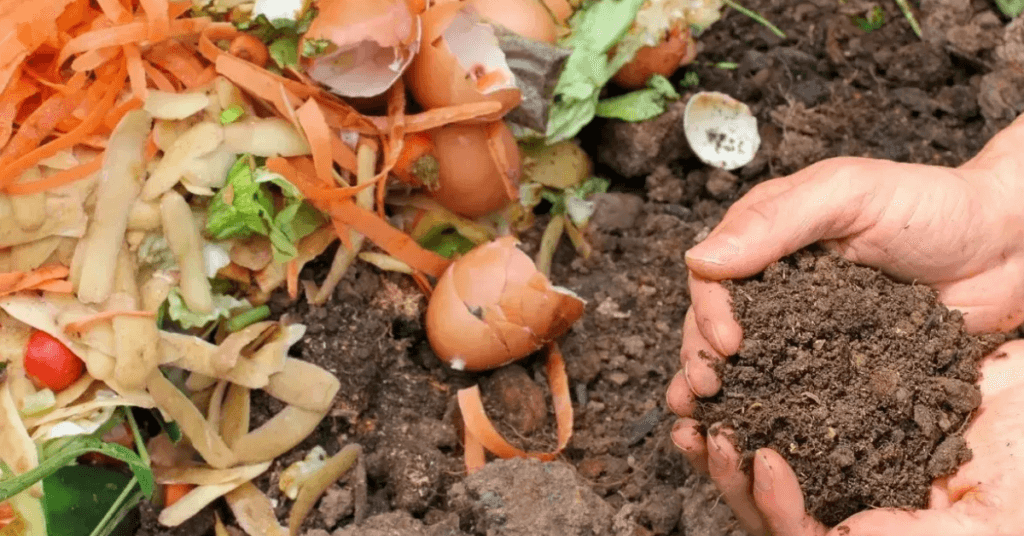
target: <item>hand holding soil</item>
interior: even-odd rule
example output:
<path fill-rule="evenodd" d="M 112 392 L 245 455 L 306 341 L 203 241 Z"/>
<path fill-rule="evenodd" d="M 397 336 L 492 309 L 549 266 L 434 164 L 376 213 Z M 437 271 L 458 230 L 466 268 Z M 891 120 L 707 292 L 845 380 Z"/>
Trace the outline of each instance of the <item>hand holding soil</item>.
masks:
<path fill-rule="evenodd" d="M 682 355 L 684 369 L 669 386 L 668 403 L 683 418 L 692 414 L 696 396 L 712 396 L 722 387 L 711 362 L 697 356 L 704 353 L 717 359 L 736 353 L 742 339 L 741 329 L 733 318 L 727 291 L 718 281 L 752 276 L 782 257 L 819 240 L 855 263 L 876 267 L 897 278 L 926 284 L 938 290 L 940 302 L 963 312 L 967 328 L 974 332 L 1008 330 L 1020 323 L 1024 257 L 1020 237 L 1020 210 L 1009 202 L 1019 180 L 1009 171 L 1020 163 L 1014 151 L 1024 127 L 1020 120 L 992 140 L 978 156 L 957 169 L 850 158 L 826 160 L 791 176 L 762 183 L 734 205 L 708 239 L 687 253 L 693 304 L 685 319 Z M 760 451 L 754 460 L 755 475 L 773 474 L 775 485 L 755 503 L 749 478 L 736 469 L 736 452 L 722 434 L 705 441 L 693 428 L 693 421 L 685 418 L 672 435 L 697 468 L 708 468 L 727 501 L 751 533 L 820 534 L 825 530 L 807 519 L 792 470 L 775 454 Z M 1003 450 L 983 452 L 994 439 L 993 431 L 1012 435 L 1021 429 L 988 423 L 1004 418 L 995 410 L 978 416 L 966 435 L 976 457 L 954 477 L 953 482 L 965 481 L 965 475 L 975 475 L 984 497 L 999 497 L 982 476 L 1006 473 L 996 468 L 1012 454 Z M 958 505 L 949 514 L 977 508 L 977 495 L 966 496 L 954 485 L 948 493 L 933 492 L 931 507 Z M 999 374 L 988 373 L 982 382 L 1005 382 L 1003 368 Z M 983 409 L 995 405 L 983 383 Z M 882 510 L 859 515 L 870 524 Z M 763 508 L 771 502 L 766 496 L 779 499 L 771 509 Z M 882 523 L 898 519 L 882 517 Z"/>

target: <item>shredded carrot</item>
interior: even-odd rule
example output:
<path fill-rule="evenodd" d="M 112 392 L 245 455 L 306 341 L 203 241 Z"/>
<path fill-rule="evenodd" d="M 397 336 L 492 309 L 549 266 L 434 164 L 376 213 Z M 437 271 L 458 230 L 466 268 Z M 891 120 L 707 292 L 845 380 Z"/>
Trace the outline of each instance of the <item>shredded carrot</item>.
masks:
<path fill-rule="evenodd" d="M 121 47 L 106 47 L 103 48 L 91 50 L 75 58 L 71 65 L 72 70 L 77 71 L 90 71 L 94 70 L 118 57 L 121 53 Z"/>
<path fill-rule="evenodd" d="M 308 99 L 296 112 L 297 120 L 309 143 L 317 177 L 326 185 L 335 185 L 332 173 L 332 158 L 331 133 L 322 112 L 315 99 Z"/>
<path fill-rule="evenodd" d="M 413 271 L 412 278 L 426 298 L 429 300 L 433 292 L 433 288 L 431 284 L 424 274 L 418 271 Z"/>
<path fill-rule="evenodd" d="M 146 82 L 146 73 L 138 46 L 134 44 L 127 44 L 123 46 L 123 51 L 126 61 L 128 74 L 133 95 L 138 98 L 145 99 L 148 94 L 148 90 Z"/>
<path fill-rule="evenodd" d="M 423 157 L 432 153 L 435 148 L 430 135 L 422 132 L 407 134 L 404 139 L 403 147 L 392 171 L 400 180 L 414 186 L 423 186 L 418 177 L 413 173 L 413 169 L 416 163 Z"/>
<path fill-rule="evenodd" d="M 230 80 L 237 86 L 260 98 L 268 99 L 283 117 L 290 118 L 294 113 L 288 102 L 299 102 L 300 98 L 286 89 L 282 91 L 279 81 L 270 73 L 254 65 L 227 54 L 223 54 L 216 58 L 216 71 Z"/>
<path fill-rule="evenodd" d="M 175 92 L 177 89 L 173 83 L 159 69 L 148 62 L 143 62 L 143 66 L 146 73 L 158 90 L 170 92 Z"/>
<path fill-rule="evenodd" d="M 37 147 L 44 138 L 51 133 L 58 122 L 65 116 L 71 113 L 84 99 L 86 95 L 82 90 L 85 86 L 87 77 L 84 73 L 75 73 L 67 84 L 76 91 L 72 94 L 67 96 L 59 95 L 53 95 L 29 115 L 0 154 L 0 168 Z"/>
<path fill-rule="evenodd" d="M 192 88 L 197 87 L 203 83 L 204 73 L 205 68 L 196 57 L 195 54 L 178 41 L 171 40 L 156 44 L 144 55 L 145 59 L 157 67 L 170 74 L 182 83 L 183 87 Z"/>
<path fill-rule="evenodd" d="M 108 310 L 93 314 L 69 323 L 63 327 L 66 334 L 73 335 L 79 335 L 86 331 L 96 324 L 120 316 L 124 316 L 140 318 L 155 318 L 155 313 L 151 311 L 131 310 Z"/>
<path fill-rule="evenodd" d="M 355 152 L 336 135 L 332 133 L 331 138 L 331 151 L 333 161 L 339 165 L 342 169 L 346 169 L 352 173 L 357 173 L 357 157 Z"/>
<path fill-rule="evenodd" d="M 28 272 L 12 272 L 0 273 L 0 296 L 5 296 L 15 293 L 30 290 L 49 290 L 57 292 L 71 292 L 70 284 L 65 285 L 55 283 L 69 283 L 61 279 L 68 277 L 69 269 L 62 264 L 45 265 Z"/>
<path fill-rule="evenodd" d="M 377 212 L 379 217 L 384 218 L 385 214 L 384 200 L 387 188 L 387 180 L 399 157 L 404 143 L 405 123 L 405 115 L 404 111 L 406 106 L 405 87 L 403 81 L 400 77 L 392 87 L 389 94 L 387 110 L 388 118 L 388 128 L 386 132 L 384 148 L 385 157 L 383 166 L 375 180 L 377 185 L 375 191 Z"/>
<path fill-rule="evenodd" d="M 28 195 L 48 190 L 90 177 L 102 168 L 102 157 L 98 156 L 87 162 L 70 169 L 61 171 L 51 176 L 36 181 L 15 183 L 7 186 L 5 191 L 10 195 Z"/>
<path fill-rule="evenodd" d="M 269 51 L 266 45 L 256 37 L 248 34 L 241 34 L 231 40 L 228 53 L 263 68 L 269 60 Z"/>
<path fill-rule="evenodd" d="M 298 297 L 298 280 L 300 269 L 299 263 L 297 259 L 293 259 L 287 263 L 286 270 L 286 284 L 288 295 L 292 300 L 296 300 Z"/>
<path fill-rule="evenodd" d="M 125 24 L 88 32 L 79 35 L 70 40 L 58 54 L 58 62 L 62 63 L 71 56 L 99 48 L 110 46 L 118 46 L 146 41 L 148 32 L 147 23 L 142 21 L 138 21 Z M 170 21 L 168 37 L 175 37 L 198 33 L 211 22 L 209 18 L 190 18 Z"/>
<path fill-rule="evenodd" d="M 35 94 L 37 90 L 30 82 L 21 80 L 21 70 L 19 69 L 10 85 L 0 95 L 0 148 L 4 147 L 10 138 L 13 131 L 13 124 L 18 111 L 24 101 Z"/>
<path fill-rule="evenodd" d="M 106 17 L 118 24 L 124 24 L 132 20 L 132 14 L 117 0 L 96 0 Z"/>
<path fill-rule="evenodd" d="M 464 439 L 464 457 L 467 474 L 472 474 L 482 468 L 486 463 L 486 453 L 482 443 L 466 428 L 463 435 Z"/>
<path fill-rule="evenodd" d="M 567 445 L 572 433 L 573 423 L 573 415 L 564 360 L 557 344 L 552 342 L 548 344 L 548 357 L 546 368 L 556 417 L 557 435 L 557 446 L 553 452 L 526 452 L 508 443 L 497 430 L 486 415 L 477 385 L 458 391 L 457 398 L 464 422 L 466 436 L 473 435 L 485 449 L 502 458 L 525 457 L 548 461 L 555 459 Z M 478 453 L 467 447 L 466 452 L 467 470 L 473 471 L 479 462 Z"/>
<path fill-rule="evenodd" d="M 34 166 L 41 160 L 54 155 L 63 150 L 68 149 L 79 143 L 82 137 L 91 133 L 102 124 L 104 118 L 111 109 L 115 100 L 123 85 L 126 74 L 123 66 L 117 75 L 111 80 L 99 102 L 80 124 L 70 132 L 26 154 L 0 170 L 0 186 L 12 184 L 22 172 Z"/>
<path fill-rule="evenodd" d="M 170 25 L 168 0 L 139 0 L 139 5 L 146 13 L 148 24 L 148 41 L 153 42 L 159 42 L 165 40 L 170 34 Z"/>
<path fill-rule="evenodd" d="M 50 292 L 54 293 L 69 294 L 73 293 L 73 287 L 71 281 L 61 280 L 48 280 L 36 284 L 32 289 L 35 290 Z"/>
<path fill-rule="evenodd" d="M 111 132 L 127 112 L 141 107 L 143 103 L 143 99 L 134 95 L 132 98 L 114 107 L 104 119 L 104 128 L 99 131 Z"/>
<path fill-rule="evenodd" d="M 477 119 L 498 112 L 501 108 L 501 104 L 496 101 L 483 101 L 428 110 L 420 113 L 406 116 L 405 127 L 406 132 L 419 132 L 439 127 L 448 124 Z M 388 126 L 388 117 L 370 117 L 371 122 L 380 130 L 386 130 Z"/>

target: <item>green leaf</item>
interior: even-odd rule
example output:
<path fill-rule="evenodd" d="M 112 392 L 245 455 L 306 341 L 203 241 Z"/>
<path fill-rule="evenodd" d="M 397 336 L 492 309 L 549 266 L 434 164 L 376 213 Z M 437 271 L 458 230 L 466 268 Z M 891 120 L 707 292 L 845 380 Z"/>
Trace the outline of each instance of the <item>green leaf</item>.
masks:
<path fill-rule="evenodd" d="M 137 479 L 144 495 L 147 499 L 152 497 L 155 489 L 155 481 L 151 470 L 135 452 L 119 444 L 107 443 L 94 436 L 71 436 L 52 440 L 43 445 L 40 465 L 24 473 L 0 480 L 0 502 L 28 488 L 70 464 L 80 456 L 90 452 L 97 452 L 125 462 Z"/>
<path fill-rule="evenodd" d="M 62 536 L 89 536 L 104 517 L 105 513 L 114 505 L 122 491 L 131 481 L 130 477 L 121 473 L 91 466 L 71 465 L 59 469 L 51 475 L 43 479 L 43 505 L 48 527 L 59 528 Z M 122 518 L 108 534 L 129 536 L 131 527 Z"/>
<path fill-rule="evenodd" d="M 245 238 L 255 233 L 266 235 L 269 231 L 266 223 L 273 209 L 272 200 L 254 179 L 252 163 L 249 157 L 242 155 L 229 172 L 226 185 L 215 194 L 208 208 L 206 233 L 216 240 L 231 238 Z"/>
<path fill-rule="evenodd" d="M 1024 0 L 995 0 L 995 2 L 1002 13 L 1008 17 L 1014 18 L 1024 12 Z"/>
<path fill-rule="evenodd" d="M 885 20 L 884 11 L 880 6 L 875 5 L 869 13 L 867 18 L 863 17 L 855 17 L 854 22 L 858 27 L 866 32 L 870 32 L 881 28 L 884 24 Z"/>
<path fill-rule="evenodd" d="M 160 411 L 156 410 L 152 410 L 151 413 L 159 423 L 161 427 L 167 434 L 172 443 L 178 443 L 182 438 L 182 433 L 178 424 L 174 421 L 168 421 L 164 419 Z"/>
<path fill-rule="evenodd" d="M 692 71 L 687 71 L 680 82 L 680 87 L 687 88 L 696 87 L 700 82 L 699 76 L 696 72 Z"/>
<path fill-rule="evenodd" d="M 238 120 L 244 113 L 244 109 L 239 105 L 235 104 L 223 110 L 220 115 L 219 119 L 222 125 L 228 124 Z"/>
<path fill-rule="evenodd" d="M 447 258 L 452 258 L 456 253 L 461 254 L 465 254 L 476 245 L 470 240 L 459 233 L 452 224 L 445 223 L 441 223 L 428 230 L 418 241 L 421 246 Z"/>
<path fill-rule="evenodd" d="M 332 43 L 328 40 L 324 39 L 306 39 L 302 45 L 302 56 L 309 58 L 315 58 L 327 53 Z"/>
<path fill-rule="evenodd" d="M 549 123 L 546 135 L 549 143 L 570 139 L 592 120 L 597 108 L 600 91 L 620 67 L 632 59 L 642 45 L 641 38 L 627 34 L 644 0 L 603 0 L 587 4 L 574 15 L 570 22 L 573 30 L 567 39 L 562 43 L 573 51 L 567 60 L 554 90 L 555 98 L 549 114 Z M 614 45 L 615 51 L 610 62 L 607 55 Z"/>
<path fill-rule="evenodd" d="M 179 288 L 174 286 L 167 296 L 168 316 L 182 327 L 187 329 L 204 327 L 222 318 L 229 318 L 235 309 L 251 307 L 247 300 L 235 298 L 225 294 L 213 294 L 213 309 L 208 313 L 200 313 L 192 311 L 185 303 Z"/>
<path fill-rule="evenodd" d="M 598 103 L 596 115 L 600 117 L 620 119 L 625 121 L 636 122 L 648 120 L 658 116 L 665 111 L 666 106 L 669 101 L 678 99 L 679 95 L 666 78 L 660 75 L 654 75 L 648 82 L 649 88 L 635 91 L 619 96 L 603 100 Z"/>
<path fill-rule="evenodd" d="M 279 67 L 283 69 L 287 67 L 298 65 L 298 37 L 294 35 L 289 35 L 275 39 L 268 47 L 269 55 Z"/>

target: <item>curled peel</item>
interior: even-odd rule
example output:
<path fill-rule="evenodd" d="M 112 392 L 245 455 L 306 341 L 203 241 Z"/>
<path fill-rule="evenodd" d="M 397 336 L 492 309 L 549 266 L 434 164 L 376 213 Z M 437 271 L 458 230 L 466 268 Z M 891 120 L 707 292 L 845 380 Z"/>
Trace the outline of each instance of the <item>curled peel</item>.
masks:
<path fill-rule="evenodd" d="M 584 301 L 565 290 L 555 287 L 538 271 L 530 258 L 516 247 L 515 237 L 503 237 L 476 248 L 450 265 L 439 280 L 429 303 L 427 313 L 427 334 L 434 352 L 454 368 L 474 371 L 492 369 L 524 357 L 564 334 L 583 313 Z"/>
<path fill-rule="evenodd" d="M 465 427 L 465 460 L 468 474 L 478 470 L 486 462 L 484 449 L 502 458 L 525 457 L 548 461 L 555 459 L 567 445 L 572 433 L 573 425 L 573 415 L 564 360 L 557 343 L 548 343 L 549 352 L 546 369 L 556 417 L 557 435 L 557 446 L 553 452 L 526 452 L 512 445 L 502 437 L 485 413 L 478 385 L 458 391 L 458 401 Z"/>

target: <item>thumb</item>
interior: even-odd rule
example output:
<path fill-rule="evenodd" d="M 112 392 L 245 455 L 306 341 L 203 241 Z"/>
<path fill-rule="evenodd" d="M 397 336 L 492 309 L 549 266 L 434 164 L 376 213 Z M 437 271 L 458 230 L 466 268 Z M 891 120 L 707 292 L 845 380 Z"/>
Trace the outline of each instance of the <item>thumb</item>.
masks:
<path fill-rule="evenodd" d="M 879 509 L 866 511 L 855 515 L 841 523 L 829 532 L 827 536 L 934 536 L 940 534 L 944 536 L 974 536 L 991 533 L 991 528 L 986 526 L 980 519 L 968 516 L 955 504 L 952 508 L 909 511 L 892 509 Z"/>
<path fill-rule="evenodd" d="M 784 179 L 793 187 L 756 201 L 743 203 L 741 199 L 708 238 L 688 251 L 686 257 L 688 267 L 706 279 L 718 280 L 748 277 L 761 271 L 773 262 L 819 240 L 839 238 L 860 231 L 853 227 L 872 194 L 878 175 L 891 167 L 893 163 L 860 158 L 837 158 L 820 162 Z"/>

